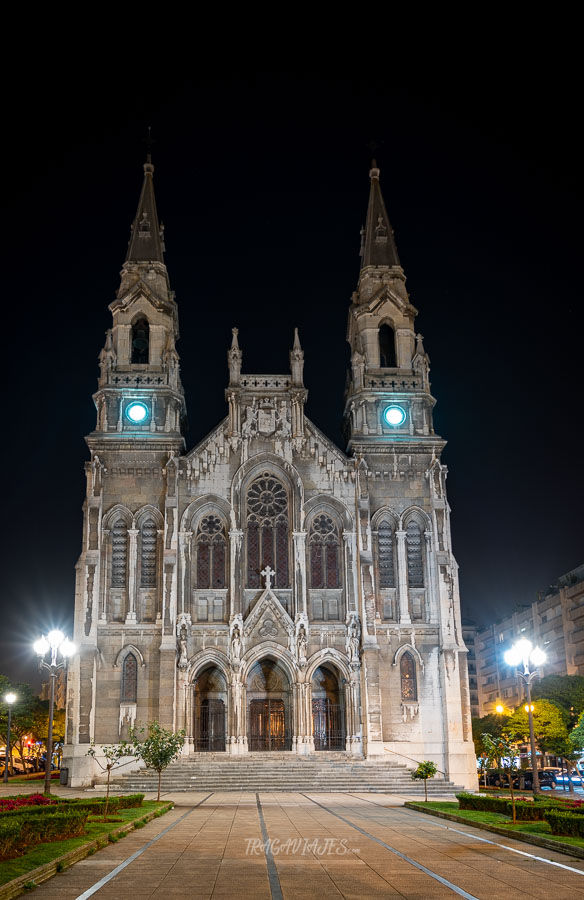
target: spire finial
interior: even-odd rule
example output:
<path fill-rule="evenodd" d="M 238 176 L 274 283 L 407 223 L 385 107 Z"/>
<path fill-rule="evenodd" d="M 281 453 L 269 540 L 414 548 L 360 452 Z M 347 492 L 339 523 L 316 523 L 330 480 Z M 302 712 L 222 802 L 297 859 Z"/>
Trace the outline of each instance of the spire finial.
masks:
<path fill-rule="evenodd" d="M 301 345 L 300 345 L 298 328 L 296 327 L 294 330 L 294 340 L 293 349 L 296 350 L 301 350 Z"/>
<path fill-rule="evenodd" d="M 144 139 L 144 144 L 145 142 L 147 150 L 146 157 L 146 162 L 144 165 L 144 170 L 146 174 L 148 172 L 153 173 L 154 169 L 152 162 L 152 147 L 155 141 L 152 137 L 151 130 L 152 132 L 151 126 L 147 126 L 147 135 Z"/>

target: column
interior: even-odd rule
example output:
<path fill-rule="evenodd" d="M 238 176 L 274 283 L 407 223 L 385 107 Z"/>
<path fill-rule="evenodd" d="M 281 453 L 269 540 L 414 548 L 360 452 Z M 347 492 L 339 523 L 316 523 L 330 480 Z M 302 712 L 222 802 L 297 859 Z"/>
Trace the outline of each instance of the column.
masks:
<path fill-rule="evenodd" d="M 409 612 L 409 607 L 407 575 L 406 532 L 402 530 L 396 531 L 397 545 L 398 581 L 398 598 L 400 614 L 400 625 L 406 625 L 412 624 Z"/>
<path fill-rule="evenodd" d="M 188 595 L 188 586 L 189 564 L 190 555 L 189 553 L 192 535 L 192 531 L 181 531 L 179 534 L 179 549 L 180 567 L 179 582 L 181 586 L 180 609 L 181 613 L 191 613 L 191 604 Z"/>
<path fill-rule="evenodd" d="M 128 593 L 128 610 L 126 618 L 126 624 L 134 623 L 137 621 L 136 610 L 136 594 L 137 586 L 136 582 L 137 560 L 137 537 L 140 532 L 136 529 L 128 529 L 129 541 L 129 570 Z"/>
<path fill-rule="evenodd" d="M 306 532 L 293 532 L 294 552 L 294 565 L 296 594 L 295 599 L 295 611 L 307 615 L 307 597 L 306 574 Z"/>
<path fill-rule="evenodd" d="M 242 571 L 243 561 L 242 557 L 243 535 L 243 531 L 237 529 L 229 530 L 230 564 L 230 616 L 242 614 L 242 600 L 243 592 Z"/>
<path fill-rule="evenodd" d="M 344 579 L 346 595 L 347 611 L 357 611 L 357 593 L 358 595 L 357 582 L 356 551 L 356 532 L 351 532 L 343 531 L 344 553 Z"/>
<path fill-rule="evenodd" d="M 436 594 L 435 575 L 435 567 L 433 564 L 433 532 L 429 530 L 424 531 L 425 545 L 426 598 L 429 607 L 426 612 L 426 621 L 439 623 L 440 619 L 439 614 Z"/>

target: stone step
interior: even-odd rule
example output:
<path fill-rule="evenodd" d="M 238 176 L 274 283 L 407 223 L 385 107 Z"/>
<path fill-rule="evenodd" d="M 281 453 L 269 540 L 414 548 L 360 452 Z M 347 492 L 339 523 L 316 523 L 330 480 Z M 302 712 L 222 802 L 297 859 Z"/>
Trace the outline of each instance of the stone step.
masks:
<path fill-rule="evenodd" d="M 286 753 L 253 753 L 237 757 L 221 753 L 200 753 L 179 760 L 162 773 L 162 786 L 165 791 L 210 790 L 215 791 L 368 791 L 421 795 L 425 793 L 423 783 L 412 781 L 410 771 L 406 766 L 386 760 L 361 760 L 340 752 L 307 757 Z M 158 775 L 150 770 L 143 770 L 115 778 L 116 785 L 126 791 L 151 791 L 157 789 Z M 451 782 L 438 779 L 428 781 L 428 794 L 451 793 L 458 789 Z"/>

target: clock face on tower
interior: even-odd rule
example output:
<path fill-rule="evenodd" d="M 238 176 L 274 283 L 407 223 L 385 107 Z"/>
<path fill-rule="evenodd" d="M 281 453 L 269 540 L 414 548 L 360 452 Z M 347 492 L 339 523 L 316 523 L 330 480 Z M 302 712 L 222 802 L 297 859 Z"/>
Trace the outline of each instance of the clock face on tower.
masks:
<path fill-rule="evenodd" d="M 397 427 L 403 424 L 406 419 L 406 412 L 403 407 L 396 405 L 392 405 L 385 408 L 383 415 L 384 420 L 389 426 Z"/>
<path fill-rule="evenodd" d="M 146 421 L 149 415 L 149 410 L 145 403 L 138 401 L 133 401 L 126 406 L 125 413 L 127 419 L 133 424 L 140 424 Z"/>

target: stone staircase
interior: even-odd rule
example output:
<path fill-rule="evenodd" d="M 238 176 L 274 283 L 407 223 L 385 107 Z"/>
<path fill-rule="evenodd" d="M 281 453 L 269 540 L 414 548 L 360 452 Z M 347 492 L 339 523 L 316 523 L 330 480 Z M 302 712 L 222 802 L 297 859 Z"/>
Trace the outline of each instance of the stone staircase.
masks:
<path fill-rule="evenodd" d="M 344 753 L 326 752 L 307 757 L 285 752 L 262 753 L 253 752 L 243 756 L 231 756 L 224 753 L 197 753 L 174 763 L 162 773 L 162 791 L 176 792 L 193 790 L 202 791 L 361 791 L 424 795 L 423 781 L 412 781 L 408 767 L 384 759 L 379 761 L 355 759 Z M 116 777 L 115 784 L 124 791 L 152 791 L 157 789 L 157 774 L 152 770 L 143 769 L 135 773 Z M 462 789 L 439 776 L 428 781 L 428 795 L 450 793 Z"/>

